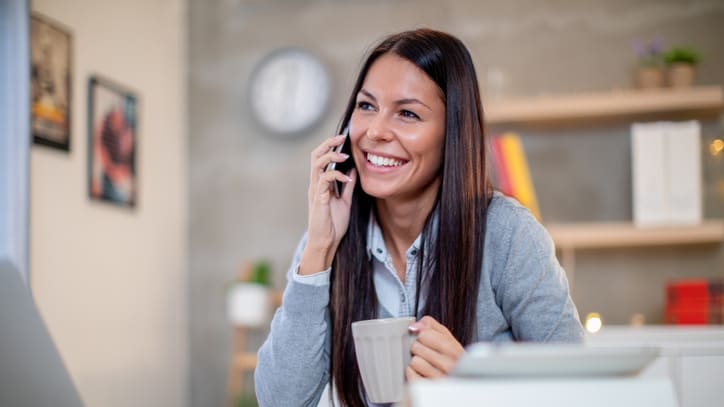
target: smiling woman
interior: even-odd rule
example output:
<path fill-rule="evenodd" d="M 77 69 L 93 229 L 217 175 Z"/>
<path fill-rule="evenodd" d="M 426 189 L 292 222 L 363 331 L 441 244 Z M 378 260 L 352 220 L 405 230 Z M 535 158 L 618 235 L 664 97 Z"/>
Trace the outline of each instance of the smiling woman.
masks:
<path fill-rule="evenodd" d="M 487 178 L 484 122 L 475 70 L 468 50 L 456 37 L 437 31 L 422 29 L 389 36 L 370 53 L 361 69 L 338 129 L 350 128 L 351 157 L 334 150 L 345 141 L 344 135 L 326 139 L 311 153 L 308 229 L 295 254 L 282 305 L 273 319 L 271 333 L 260 350 L 255 377 L 257 395 L 262 405 L 316 405 L 326 384 L 330 382 L 342 406 L 371 406 L 361 381 L 350 327 L 353 322 L 367 319 L 414 316 L 417 321 L 408 328 L 417 335 L 405 373 L 406 380 L 445 377 L 464 352 L 464 346 L 477 341 L 580 342 L 583 334 L 576 309 L 570 298 L 565 274 L 556 260 L 552 242 L 545 230 L 524 207 L 492 190 Z M 347 174 L 325 170 L 330 162 L 343 162 L 352 158 L 356 167 Z M 335 181 L 347 183 L 339 198 L 331 190 Z"/>

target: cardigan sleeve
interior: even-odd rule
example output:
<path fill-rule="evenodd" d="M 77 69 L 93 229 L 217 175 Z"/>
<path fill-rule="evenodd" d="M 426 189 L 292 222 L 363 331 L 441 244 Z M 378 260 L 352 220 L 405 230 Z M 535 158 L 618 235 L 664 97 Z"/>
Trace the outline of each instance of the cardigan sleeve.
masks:
<path fill-rule="evenodd" d="M 329 321 L 329 283 L 324 284 L 317 279 L 316 283 L 300 282 L 295 276 L 306 240 L 306 235 L 299 244 L 287 276 L 287 286 L 284 292 L 281 307 L 277 309 L 272 321 L 270 333 L 258 352 L 258 363 L 254 373 L 256 395 L 260 406 L 316 406 L 329 379 L 330 338 Z"/>
<path fill-rule="evenodd" d="M 496 301 L 509 325 L 514 339 L 521 341 L 550 342 L 583 342 L 584 336 L 577 310 L 570 295 L 568 283 L 565 272 L 556 258 L 554 244 L 546 229 L 536 220 L 528 210 L 518 205 L 509 205 L 505 213 L 505 232 L 498 235 L 505 240 L 498 246 L 507 248 L 501 254 L 505 260 L 497 263 L 504 266 L 497 272 L 494 281 Z"/>

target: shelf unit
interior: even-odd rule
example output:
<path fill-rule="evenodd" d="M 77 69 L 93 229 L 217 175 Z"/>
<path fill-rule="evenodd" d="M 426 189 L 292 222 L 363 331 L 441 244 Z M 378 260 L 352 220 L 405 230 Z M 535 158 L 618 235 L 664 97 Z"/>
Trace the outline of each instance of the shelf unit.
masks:
<path fill-rule="evenodd" d="M 231 358 L 230 358 L 227 381 L 227 405 L 231 407 L 236 406 L 236 398 L 240 395 L 243 388 L 245 374 L 251 372 L 256 368 L 257 362 L 257 355 L 256 351 L 250 353 L 247 349 L 247 337 L 249 332 L 252 328 L 245 326 L 233 326 L 232 331 Z M 282 302 L 283 292 L 279 290 L 270 290 L 268 299 L 273 310 L 280 307 Z"/>
<path fill-rule="evenodd" d="M 562 263 L 568 274 L 569 280 L 573 279 L 575 267 L 575 251 L 579 249 L 599 249 L 656 246 L 684 245 L 691 244 L 721 244 L 724 240 L 724 220 L 708 219 L 697 225 L 649 227 L 638 227 L 631 223 L 626 222 L 562 224 L 551 224 L 545 225 L 561 255 Z"/>
<path fill-rule="evenodd" d="M 565 224 L 551 224 L 546 227 L 560 250 L 576 249 L 633 247 L 681 244 L 694 244 L 717 243 L 724 241 L 724 220 L 709 219 L 697 225 L 650 227 L 638 227 L 631 223 L 625 222 Z"/>
<path fill-rule="evenodd" d="M 571 125 L 581 127 L 589 127 L 604 122 L 626 122 L 652 120 L 673 120 L 697 118 L 716 118 L 724 107 L 724 94 L 720 85 L 708 85 L 683 88 L 666 88 L 641 90 L 633 89 L 571 94 L 551 95 L 503 100 L 486 105 L 486 120 L 489 125 L 521 126 L 526 127 Z M 631 223 L 602 223 L 556 224 L 547 225 L 559 252 L 571 284 L 574 276 L 576 250 L 692 244 L 720 244 L 724 239 L 724 220 L 707 220 L 699 225 L 661 228 L 637 228 Z"/>
<path fill-rule="evenodd" d="M 676 89 L 668 88 L 641 90 L 615 90 L 604 92 L 561 95 L 544 95 L 533 97 L 503 100 L 486 105 L 486 122 L 491 125 L 508 124 L 533 125 L 557 124 L 628 119 L 647 119 L 653 117 L 715 117 L 720 113 L 724 104 L 724 97 L 721 86 L 710 85 Z"/>

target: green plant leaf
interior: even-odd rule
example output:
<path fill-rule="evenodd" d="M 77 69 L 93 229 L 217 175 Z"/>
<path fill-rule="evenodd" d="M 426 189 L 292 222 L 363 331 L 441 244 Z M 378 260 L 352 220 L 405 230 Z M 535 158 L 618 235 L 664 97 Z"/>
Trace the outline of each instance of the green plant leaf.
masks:
<path fill-rule="evenodd" d="M 680 46 L 682 47 L 675 47 L 666 52 L 664 56 L 665 61 L 667 65 L 671 65 L 677 63 L 684 63 L 694 65 L 698 64 L 700 60 L 700 56 L 698 52 L 694 49 L 689 47 Z"/>
<path fill-rule="evenodd" d="M 271 286 L 270 272 L 271 268 L 269 262 L 265 260 L 261 260 L 254 263 L 252 272 L 249 281 L 255 283 L 265 286 Z"/>

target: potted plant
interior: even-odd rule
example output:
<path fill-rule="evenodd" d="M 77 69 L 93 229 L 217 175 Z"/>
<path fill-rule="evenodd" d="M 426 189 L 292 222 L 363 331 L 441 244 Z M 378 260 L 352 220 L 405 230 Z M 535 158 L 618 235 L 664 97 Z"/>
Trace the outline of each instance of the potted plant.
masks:
<path fill-rule="evenodd" d="M 657 38 L 647 43 L 635 42 L 634 47 L 638 62 L 635 72 L 635 83 L 638 88 L 646 89 L 662 87 L 664 82 L 663 59 L 663 40 L 658 36 Z"/>
<path fill-rule="evenodd" d="M 664 56 L 665 62 L 668 68 L 668 81 L 669 85 L 676 88 L 683 87 L 687 87 L 692 85 L 694 81 L 695 67 L 700 60 L 699 54 L 694 48 L 681 46 L 682 47 L 675 47 L 666 52 Z"/>
<path fill-rule="evenodd" d="M 270 311 L 269 289 L 271 285 L 270 277 L 270 265 L 268 261 L 262 260 L 251 264 L 247 264 L 243 266 L 238 280 L 231 283 L 227 286 L 227 313 L 229 320 L 232 325 L 252 327 L 257 327 L 262 326 L 268 322 Z"/>

